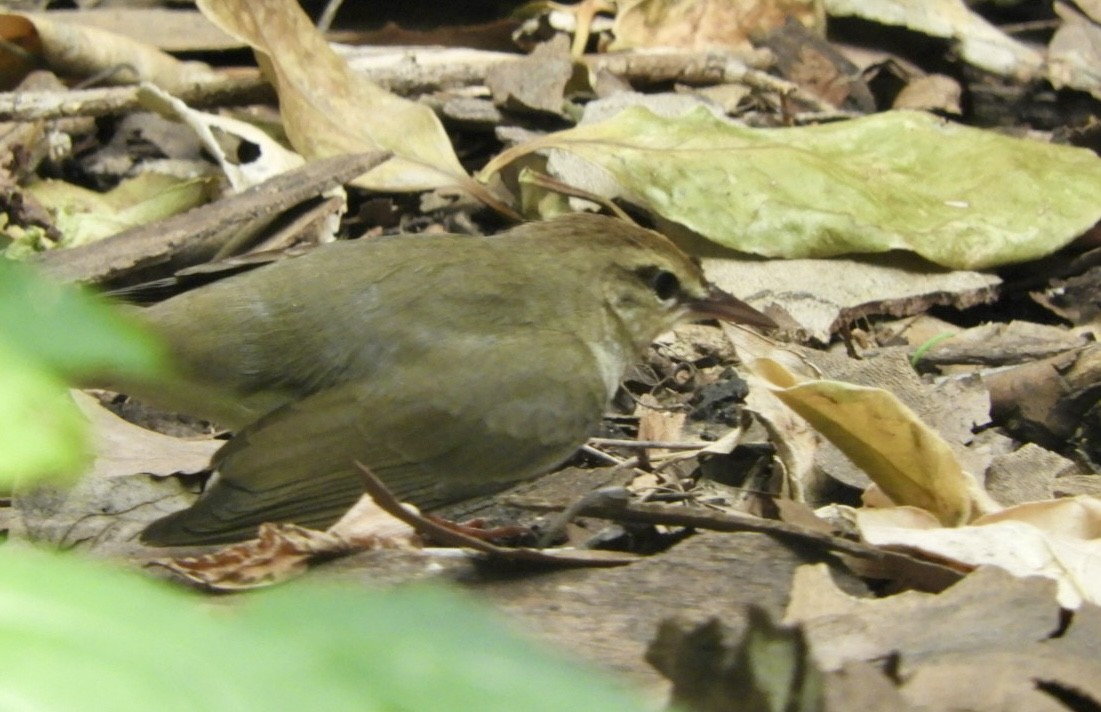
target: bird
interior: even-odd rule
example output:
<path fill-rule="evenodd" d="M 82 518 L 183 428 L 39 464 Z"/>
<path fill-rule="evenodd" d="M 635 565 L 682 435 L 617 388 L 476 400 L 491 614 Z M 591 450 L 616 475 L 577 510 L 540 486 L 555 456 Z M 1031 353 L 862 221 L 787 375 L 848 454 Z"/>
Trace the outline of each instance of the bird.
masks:
<path fill-rule="evenodd" d="M 575 213 L 520 225 L 491 236 L 422 233 L 343 240 L 193 289 L 141 310 L 140 319 L 168 346 L 175 376 L 159 383 L 106 385 L 153 404 L 206 418 L 235 432 L 212 458 L 213 477 L 193 505 L 154 521 L 141 532 L 141 541 L 152 546 L 223 544 L 253 538 L 262 522 L 284 522 L 323 530 L 339 519 L 365 491 L 359 462 L 376 474 L 395 496 L 429 510 L 551 471 L 574 454 L 598 425 L 625 372 L 655 338 L 682 320 L 718 318 L 764 328 L 775 326 L 768 316 L 708 283 L 698 263 L 661 234 L 609 216 Z"/>

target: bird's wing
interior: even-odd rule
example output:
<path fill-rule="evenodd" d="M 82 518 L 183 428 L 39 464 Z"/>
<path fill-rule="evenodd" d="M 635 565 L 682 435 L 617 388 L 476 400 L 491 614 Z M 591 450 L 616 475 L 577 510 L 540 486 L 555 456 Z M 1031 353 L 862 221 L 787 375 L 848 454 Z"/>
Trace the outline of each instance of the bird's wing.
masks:
<path fill-rule="evenodd" d="M 377 378 L 344 383 L 277 410 L 243 430 L 214 456 L 219 478 L 192 507 L 155 522 L 143 532 L 143 540 L 154 545 L 176 545 L 232 541 L 251 537 L 260 523 L 281 520 L 324 529 L 336 521 L 363 494 L 362 478 L 354 462 L 363 462 L 400 498 L 430 508 L 461 499 L 471 488 L 505 484 L 539 474 L 570 456 L 597 423 L 606 399 L 606 387 L 592 353 L 575 335 L 554 332 L 534 333 L 413 355 Z"/>

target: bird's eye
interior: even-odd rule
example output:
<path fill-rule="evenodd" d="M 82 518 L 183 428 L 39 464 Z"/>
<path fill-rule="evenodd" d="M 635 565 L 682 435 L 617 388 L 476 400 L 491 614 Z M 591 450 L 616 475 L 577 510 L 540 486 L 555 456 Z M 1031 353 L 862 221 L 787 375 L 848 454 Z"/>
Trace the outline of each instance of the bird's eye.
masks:
<path fill-rule="evenodd" d="M 672 299 L 679 294 L 681 286 L 678 277 L 671 272 L 659 269 L 654 271 L 650 276 L 649 280 L 651 288 L 655 294 L 660 300 L 665 301 Z"/>

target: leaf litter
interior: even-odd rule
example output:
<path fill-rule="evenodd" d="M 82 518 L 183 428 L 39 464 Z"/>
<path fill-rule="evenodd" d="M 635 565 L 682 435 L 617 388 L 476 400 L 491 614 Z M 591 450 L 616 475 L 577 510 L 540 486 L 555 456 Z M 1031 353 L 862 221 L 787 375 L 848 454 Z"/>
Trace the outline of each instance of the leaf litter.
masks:
<path fill-rule="evenodd" d="M 961 3 L 944 2 L 939 10 L 873 2 L 858 8 L 836 0 L 817 5 L 842 32 L 850 13 L 947 38 L 961 49 L 944 60 L 977 73 L 948 80 L 967 84 L 974 107 L 931 101 L 956 118 L 885 109 L 915 101 L 883 87 L 888 76 L 914 88 L 941 76 L 899 47 L 871 59 L 838 42 L 858 94 L 882 111 L 853 119 L 852 103 L 795 62 L 778 62 L 771 76 L 745 47 L 710 65 L 736 89 L 729 104 L 662 114 L 631 107 L 569 127 L 572 117 L 598 109 L 593 97 L 623 89 L 587 62 L 571 65 L 587 82 L 553 80 L 520 103 L 483 89 L 485 70 L 471 68 L 463 99 L 501 124 L 475 135 L 436 117 L 448 115 L 446 90 L 416 103 L 349 69 L 287 3 L 200 4 L 213 21 L 257 50 L 280 98 L 281 129 L 306 160 L 382 148 L 395 156 L 382 166 L 323 164 L 352 190 L 352 213 L 335 206 L 297 229 L 316 233 L 321 222 L 345 234 L 396 229 L 489 229 L 495 221 L 446 191 L 458 190 L 531 217 L 615 200 L 701 255 L 714 280 L 765 310 L 782 326 L 776 343 L 752 345 L 729 330 L 657 344 L 618 398 L 605 443 L 642 438 L 648 443 L 624 450 L 603 443 L 586 456 L 617 463 L 603 479 L 626 479 L 641 502 L 582 511 L 563 534 L 571 545 L 597 539 L 642 552 L 645 531 L 660 553 L 619 570 L 558 571 L 575 586 L 606 587 L 618 605 L 646 586 L 645 567 L 682 557 L 677 594 L 635 610 L 648 622 L 675 612 L 699 616 L 723 596 L 692 598 L 730 574 L 706 569 L 730 550 L 777 552 L 755 537 L 773 536 L 841 558 L 769 578 L 766 559 L 752 559 L 739 580 L 775 618 L 791 596 L 786 632 L 758 613 L 721 615 L 732 626 L 731 669 L 716 665 L 713 679 L 780 657 L 783 683 L 800 708 L 851 709 L 861 689 L 882 691 L 862 709 L 950 708 L 1044 708 L 1071 696 L 1101 699 L 1082 672 L 1091 664 L 1082 641 L 1096 631 L 1098 506 L 1089 486 L 1097 471 L 1096 381 L 1091 352 L 1096 333 L 1090 230 L 1098 219 L 1095 132 L 1068 103 L 1068 118 L 1046 119 L 1040 107 L 1014 136 L 993 130 L 990 71 L 1010 82 L 1046 75 L 1054 86 L 1095 96 L 1098 81 L 1074 56 L 1096 27 L 1094 18 L 1059 9 L 1045 67 L 1041 43 L 1015 39 Z M 348 541 L 296 531 L 280 541 L 264 530 L 268 547 L 198 562 L 195 577 L 210 587 L 244 587 L 302 574 L 309 556 L 341 553 Z M 706 342 L 736 342 L 753 418 L 693 416 L 696 396 L 731 380 L 732 355 Z M 9 164 L 9 200 L 36 201 L 29 180 L 79 166 L 81 155 L 63 142 Z M 623 3 L 622 14 L 596 3 L 590 48 L 606 46 L 618 20 L 623 43 L 642 3 Z M 503 498 L 542 511 L 567 509 L 580 493 L 552 489 L 549 478 Z M 316 174 L 305 191 L 270 182 L 276 198 L 256 209 L 276 214 L 322 192 Z M 49 119 L 9 117 L 56 138 L 62 117 L 86 116 L 76 100 Z M 980 330 L 989 318 L 1079 331 L 1064 341 L 1035 329 Z M 665 22 L 664 43 L 684 34 L 673 11 L 653 2 L 648 15 Z M 568 198 L 547 192 L 553 181 L 518 182 L 520 171 L 547 173 L 573 190 Z M 100 193 L 142 171 L 140 157 L 121 175 L 95 174 Z M 623 74 L 661 62 L 640 48 L 625 55 Z M 41 225 L 18 223 L 23 210 L 10 210 L 5 239 Z M 459 160 L 458 140 L 476 136 L 486 150 Z M 111 269 L 116 284 L 146 279 L 150 271 Z M 723 442 L 692 459 L 678 446 L 702 441 Z M 54 205 L 45 205 L 57 232 L 73 235 Z M 564 153 L 583 158 L 595 180 L 572 169 Z M 711 28 L 718 37 L 742 36 L 723 19 Z M 986 686 L 946 684 L 967 677 L 1004 681 Z M 227 118 L 189 115 L 200 131 Z M 577 612 L 549 590 L 540 602 Z M 151 275 L 185 283 L 173 265 Z M 430 201 L 399 194 L 442 188 Z M 89 108 L 112 94 L 82 96 Z M 507 134 L 521 124 L 543 135 Z M 684 538 L 689 528 L 724 532 Z M 501 514 L 493 502 L 466 506 Z M 676 12 L 708 12 L 701 1 Z M 80 273 L 102 283 L 103 269 Z M 371 561 L 370 550 L 347 560 Z"/>

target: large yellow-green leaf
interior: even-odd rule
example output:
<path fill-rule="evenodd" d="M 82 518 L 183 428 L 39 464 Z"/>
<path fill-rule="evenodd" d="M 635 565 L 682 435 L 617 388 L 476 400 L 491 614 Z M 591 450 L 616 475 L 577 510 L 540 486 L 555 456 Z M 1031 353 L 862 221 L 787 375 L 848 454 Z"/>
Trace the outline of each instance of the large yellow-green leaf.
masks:
<path fill-rule="evenodd" d="M 738 125 L 700 109 L 676 118 L 662 118 L 643 108 L 633 106 L 610 119 L 545 136 L 504 153 L 486 167 L 485 176 L 522 154 L 535 150 L 561 149 L 610 173 L 620 195 L 715 242 L 742 251 L 773 257 L 802 258 L 908 249 L 949 268 L 978 269 L 1034 259 L 1058 250 L 1101 219 L 1101 160 L 1090 151 L 1001 135 L 992 131 L 959 126 L 919 112 L 888 112 L 850 121 L 800 128 L 754 129 Z"/>

